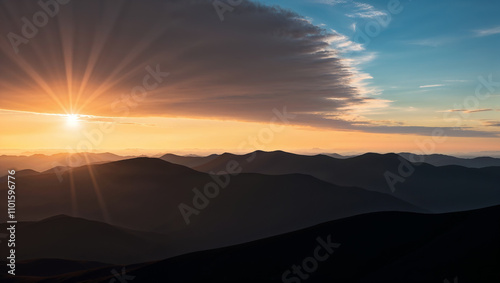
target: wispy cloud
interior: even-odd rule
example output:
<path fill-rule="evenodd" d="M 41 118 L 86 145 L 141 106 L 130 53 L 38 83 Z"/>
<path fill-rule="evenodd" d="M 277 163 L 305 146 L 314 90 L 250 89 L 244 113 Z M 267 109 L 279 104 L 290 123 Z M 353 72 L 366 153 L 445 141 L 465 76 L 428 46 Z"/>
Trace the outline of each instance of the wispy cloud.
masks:
<path fill-rule="evenodd" d="M 374 18 L 379 17 L 386 16 L 386 13 L 382 11 L 378 10 L 373 6 L 367 3 L 353 2 L 355 6 L 356 10 L 354 13 L 348 14 L 347 15 L 348 17 L 357 18 L 355 17 L 362 18 Z"/>
<path fill-rule="evenodd" d="M 453 43 L 462 39 L 462 37 L 441 36 L 437 37 L 426 38 L 413 40 L 404 41 L 404 43 L 411 45 L 423 46 L 430 47 L 436 47 Z"/>
<path fill-rule="evenodd" d="M 443 84 L 435 84 L 431 85 L 423 85 L 418 88 L 428 88 L 441 87 L 445 85 Z"/>
<path fill-rule="evenodd" d="M 381 93 L 381 90 L 369 84 L 368 80 L 373 79 L 370 75 L 364 72 L 360 69 L 360 65 L 373 61 L 377 56 L 375 52 L 361 52 L 366 50 L 363 45 L 353 41 L 348 37 L 332 29 L 331 28 L 332 36 L 329 41 L 333 48 L 338 51 L 343 58 L 340 59 L 343 65 L 348 66 L 351 73 L 352 74 L 350 82 L 351 86 L 355 87 L 361 95 L 366 96 L 377 95 Z M 368 106 L 369 107 L 376 105 L 376 109 L 381 104 L 375 101 L 367 100 L 367 103 L 361 107 L 356 107 L 358 110 Z M 380 102 L 387 107 L 389 103 L 381 100 Z"/>
<path fill-rule="evenodd" d="M 496 121 L 489 120 L 485 121 L 482 122 L 484 126 L 493 127 L 500 127 L 500 121 Z"/>
<path fill-rule="evenodd" d="M 499 111 L 499 109 L 496 109 L 485 108 L 481 109 L 471 109 L 473 110 L 465 109 L 453 109 L 442 111 L 440 112 L 458 112 L 469 113 L 486 112 L 495 111 Z"/>
<path fill-rule="evenodd" d="M 128 125 L 133 125 L 146 126 L 151 127 L 156 126 L 156 124 L 136 122 L 130 120 L 133 118 L 127 118 L 127 121 L 122 121 L 125 119 L 122 117 L 109 117 L 90 115 L 75 114 L 77 120 L 81 122 L 92 123 L 110 123 Z M 18 110 L 4 109 L 0 109 L 0 114 L 12 114 L 16 113 L 23 114 L 35 115 L 50 116 L 54 116 L 64 118 L 68 117 L 68 114 L 54 113 L 49 113 L 29 111 Z"/>
<path fill-rule="evenodd" d="M 496 26 L 498 27 L 486 28 L 488 29 L 475 30 L 475 32 L 476 36 L 481 37 L 493 35 L 498 34 L 500 34 L 500 26 Z"/>
<path fill-rule="evenodd" d="M 493 35 L 500 34 L 500 26 L 496 27 L 478 30 L 473 31 L 473 34 L 466 34 L 458 36 L 453 36 L 445 35 L 433 37 L 405 41 L 406 44 L 422 46 L 431 47 L 437 47 L 450 44 L 475 37 L 481 37 Z"/>
<path fill-rule="evenodd" d="M 333 6 L 340 4 L 349 4 L 349 6 L 353 11 L 345 15 L 348 17 L 355 18 L 368 18 L 368 19 L 377 17 L 386 16 L 386 12 L 381 11 L 376 9 L 374 6 L 367 3 L 358 2 L 350 0 L 315 0 L 314 2 L 328 5 Z"/>
<path fill-rule="evenodd" d="M 334 36 L 328 41 L 334 46 L 334 48 L 337 50 L 343 53 L 348 53 L 360 51 L 366 50 L 365 49 L 362 44 L 357 43 L 353 41 L 348 37 L 332 29 L 331 30 Z"/>
<path fill-rule="evenodd" d="M 325 4 L 333 6 L 340 4 L 345 4 L 343 3 L 351 2 L 351 0 L 315 0 L 314 2 L 318 3 Z"/>

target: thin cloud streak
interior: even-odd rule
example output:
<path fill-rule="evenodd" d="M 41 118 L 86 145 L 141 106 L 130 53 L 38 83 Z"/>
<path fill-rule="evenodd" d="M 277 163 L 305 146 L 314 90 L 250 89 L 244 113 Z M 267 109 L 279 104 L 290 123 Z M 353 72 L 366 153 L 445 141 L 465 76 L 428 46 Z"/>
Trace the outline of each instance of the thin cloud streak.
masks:
<path fill-rule="evenodd" d="M 454 109 L 442 111 L 440 112 L 456 112 L 471 113 L 486 112 L 495 111 L 499 111 L 499 109 L 496 109 L 485 108 L 481 109 L 470 109 L 472 110 L 464 109 Z"/>
<path fill-rule="evenodd" d="M 418 87 L 421 88 L 428 88 L 441 87 L 445 85 L 443 84 L 435 84 L 431 85 L 425 85 Z"/>
<path fill-rule="evenodd" d="M 493 35 L 498 34 L 500 34 L 500 26 L 496 26 L 498 27 L 494 27 L 486 29 L 477 30 L 475 31 L 476 35 L 476 36 L 481 37 Z"/>

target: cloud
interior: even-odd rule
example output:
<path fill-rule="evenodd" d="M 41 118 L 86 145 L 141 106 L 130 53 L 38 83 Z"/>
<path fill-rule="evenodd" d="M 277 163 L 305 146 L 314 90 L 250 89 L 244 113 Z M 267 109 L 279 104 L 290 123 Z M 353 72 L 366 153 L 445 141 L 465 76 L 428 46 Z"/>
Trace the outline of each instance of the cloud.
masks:
<path fill-rule="evenodd" d="M 500 111 L 497 109 L 489 109 L 486 108 L 482 109 L 474 109 L 470 110 L 466 109 L 454 109 L 443 111 L 441 112 L 457 112 L 470 113 L 485 112 L 496 111 Z"/>
<path fill-rule="evenodd" d="M 440 36 L 436 37 L 433 37 L 420 39 L 404 41 L 402 42 L 411 45 L 423 46 L 428 47 L 437 47 L 454 43 L 465 39 L 468 37 L 462 36 Z"/>
<path fill-rule="evenodd" d="M 433 135 L 434 131 L 440 131 L 443 136 L 452 137 L 499 137 L 499 134 L 494 132 L 482 131 L 473 130 L 472 128 L 468 127 L 455 128 L 451 127 L 432 127 L 410 126 L 380 126 L 376 127 L 364 127 L 364 131 L 368 132 L 377 133 L 389 133 L 412 134 L 428 136 Z"/>
<path fill-rule="evenodd" d="M 436 84 L 432 85 L 423 85 L 418 88 L 428 88 L 441 87 L 445 85 L 443 84 Z"/>
<path fill-rule="evenodd" d="M 476 36 L 481 37 L 493 35 L 498 34 L 500 34 L 500 26 L 496 26 L 498 27 L 487 28 L 487 29 L 476 30 L 475 32 Z"/>
<path fill-rule="evenodd" d="M 354 10 L 345 16 L 352 18 L 361 18 L 370 19 L 380 17 L 387 16 L 387 13 L 376 9 L 374 6 L 367 3 L 358 2 L 350 0 L 314 0 L 314 2 L 328 5 L 333 6 L 341 4 L 349 4 L 346 6 Z"/>
<path fill-rule="evenodd" d="M 448 36 L 444 35 L 435 37 L 426 38 L 414 40 L 404 41 L 404 43 L 412 45 L 424 46 L 429 47 L 437 47 L 451 44 L 455 43 L 475 37 L 481 37 L 493 35 L 500 34 L 500 26 L 491 28 L 479 30 L 475 30 L 473 34 L 466 34 L 458 36 Z"/>
<path fill-rule="evenodd" d="M 493 35 L 500 34 L 500 26 L 486 29 L 478 30 L 473 31 L 473 34 L 465 34 L 458 36 L 450 36 L 444 35 L 433 37 L 414 40 L 404 41 L 404 43 L 412 45 L 424 46 L 429 47 L 437 47 L 451 44 L 455 43 L 475 37 L 481 37 Z"/>
<path fill-rule="evenodd" d="M 268 122 L 274 108 L 281 109 L 285 104 L 292 113 L 315 113 L 319 117 L 343 114 L 345 110 L 367 105 L 374 102 L 352 84 L 361 80 L 355 70 L 344 64 L 337 51 L 332 49 L 329 42 L 341 37 L 312 24 L 293 12 L 249 2 L 245 2 L 226 14 L 224 23 L 220 21 L 211 1 L 103 1 L 73 1 L 62 7 L 60 14 L 26 45 L 20 45 L 20 55 L 14 54 L 6 38 L 2 37 L 0 60 L 5 63 L 0 66 L 0 98 L 5 108 L 54 113 L 75 112 L 97 116 L 158 116 L 226 119 Z M 142 84 L 148 66 L 171 74 L 155 89 L 150 91 L 143 101 L 137 102 L 132 99 L 131 90 Z M 3 34 L 13 31 L 20 33 L 20 23 L 15 18 L 0 27 Z M 18 15 L 32 15 L 31 5 L 14 5 Z M 64 54 L 73 54 L 73 59 L 64 58 Z"/>
<path fill-rule="evenodd" d="M 356 49 L 360 47 L 337 34 L 314 25 L 296 13 L 283 9 L 245 1 L 224 15 L 225 21 L 221 22 L 210 0 L 152 0 L 132 1 L 110 0 L 73 1 L 60 7 L 60 12 L 44 26 L 25 44 L 19 44 L 20 53 L 16 55 L 6 36 L 0 37 L 0 98 L 3 108 L 16 110 L 51 113 L 72 113 L 103 117 L 184 117 L 206 119 L 225 119 L 268 123 L 273 115 L 273 109 L 284 110 L 296 115 L 291 124 L 333 129 L 378 132 L 432 134 L 427 127 L 382 127 L 365 122 L 362 126 L 346 119 L 358 111 L 387 107 L 391 101 L 374 98 L 377 90 L 369 87 L 366 81 L 372 78 L 338 55 L 342 52 L 332 47 L 332 42 L 341 42 L 337 48 Z M 12 1 L 0 0 L 3 11 L 9 14 L 0 25 L 0 34 L 15 33 L 21 36 L 22 16 L 30 17 L 41 8 L 27 0 Z M 370 17 L 374 10 L 373 6 L 355 2 L 361 17 Z M 157 83 L 151 80 L 155 69 L 170 75 Z M 139 94 L 145 80 L 154 85 L 144 97 Z M 371 58 L 357 58 L 365 61 Z M 463 131 L 475 135 L 473 131 Z"/>
<path fill-rule="evenodd" d="M 332 29 L 331 28 L 332 35 L 333 35 L 329 42 L 333 45 L 335 49 L 342 53 L 349 53 L 362 51 L 366 50 L 362 44 L 352 41 L 349 37 L 338 32 Z"/>
<path fill-rule="evenodd" d="M 79 114 L 81 115 L 76 115 L 79 122 L 94 123 L 109 123 L 127 125 L 131 125 L 146 126 L 151 127 L 156 126 L 156 124 L 136 122 L 133 121 L 134 117 L 130 118 L 118 117 L 104 117 L 89 115 L 83 115 Z M 69 115 L 67 114 L 46 113 L 40 112 L 24 111 L 20 110 L 0 109 L 0 114 L 22 114 L 48 116 L 53 116 L 58 117 L 65 118 Z"/>
<path fill-rule="evenodd" d="M 484 121 L 482 122 L 484 126 L 493 127 L 500 127 L 500 121 Z"/>
<path fill-rule="evenodd" d="M 370 4 L 357 2 L 353 2 L 355 6 L 356 10 L 356 11 L 350 14 L 347 14 L 348 17 L 355 18 L 357 18 L 355 17 L 369 19 L 386 16 L 388 15 L 384 12 L 376 9 L 371 5 Z"/>
<path fill-rule="evenodd" d="M 315 0 L 314 2 L 318 3 L 323 4 L 334 6 L 340 4 L 342 4 L 353 1 L 351 0 Z"/>

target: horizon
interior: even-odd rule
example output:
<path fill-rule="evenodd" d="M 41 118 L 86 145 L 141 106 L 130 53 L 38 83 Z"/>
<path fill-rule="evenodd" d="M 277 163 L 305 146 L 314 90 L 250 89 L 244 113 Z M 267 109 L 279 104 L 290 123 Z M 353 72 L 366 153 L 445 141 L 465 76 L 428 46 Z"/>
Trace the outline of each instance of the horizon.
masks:
<path fill-rule="evenodd" d="M 403 151 L 399 152 L 377 152 L 373 151 L 359 152 L 328 152 L 317 149 L 309 151 L 289 151 L 277 149 L 275 150 L 266 150 L 258 149 L 253 151 L 241 152 L 234 152 L 221 150 L 205 151 L 191 151 L 187 150 L 178 152 L 158 149 L 154 150 L 130 149 L 116 150 L 105 150 L 107 149 L 89 152 L 70 152 L 59 149 L 22 150 L 0 150 L 0 156 L 24 156 L 43 155 L 48 156 L 64 154 L 111 154 L 123 157 L 143 157 L 141 156 L 156 158 L 169 154 L 185 157 L 193 156 L 196 157 L 207 157 L 211 155 L 233 154 L 234 155 L 244 155 L 256 152 L 264 152 L 268 153 L 275 152 L 281 152 L 307 156 L 322 155 L 326 155 L 334 158 L 336 157 L 329 155 L 337 155 L 349 158 L 371 153 L 380 155 L 393 154 L 410 154 L 426 156 L 439 155 L 468 159 L 483 157 L 496 158 L 500 158 L 500 151 L 467 152 L 455 153 L 440 153 L 438 152 L 430 154 Z"/>

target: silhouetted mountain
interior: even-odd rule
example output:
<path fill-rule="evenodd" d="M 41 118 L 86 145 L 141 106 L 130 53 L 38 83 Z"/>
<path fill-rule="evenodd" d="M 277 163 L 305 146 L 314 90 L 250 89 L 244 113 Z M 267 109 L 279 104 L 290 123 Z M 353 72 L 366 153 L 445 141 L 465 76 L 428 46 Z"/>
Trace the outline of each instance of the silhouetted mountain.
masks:
<path fill-rule="evenodd" d="M 465 158 L 460 158 L 452 156 L 444 155 L 440 154 L 424 155 L 419 155 L 411 153 L 398 153 L 406 159 L 412 162 L 424 162 L 436 166 L 440 166 L 455 165 L 472 168 L 480 168 L 496 166 L 500 166 L 500 158 L 485 157 Z"/>
<path fill-rule="evenodd" d="M 22 177 L 32 175 L 39 174 L 41 173 L 34 170 L 28 169 L 23 169 L 25 170 L 16 171 L 14 177 Z M 0 182 L 4 182 L 8 181 L 8 177 L 9 176 L 5 175 L 1 177 L 0 178 Z M 11 181 L 15 181 L 15 179 L 11 179 Z M 7 172 L 6 170 L 5 172 Z"/>
<path fill-rule="evenodd" d="M 232 160 L 241 164 L 242 172 L 268 174 L 272 175 L 297 173 L 306 174 L 328 182 L 342 186 L 353 186 L 384 193 L 390 194 L 415 205 L 436 212 L 447 212 L 473 209 L 495 205 L 500 203 L 500 167 L 493 167 L 478 169 L 453 166 L 436 167 L 425 163 L 413 166 L 398 154 L 381 154 L 369 153 L 346 159 L 336 159 L 325 155 L 305 156 L 279 151 L 269 152 L 257 151 L 243 156 L 226 153 L 203 165 L 193 168 L 203 172 L 217 172 L 221 170 Z M 390 183 L 397 178 L 397 183 L 391 188 Z"/>
<path fill-rule="evenodd" d="M 131 157 L 120 156 L 110 153 L 76 153 L 72 154 L 68 153 L 60 153 L 58 154 L 48 155 L 40 154 L 36 154 L 28 156 L 24 156 L 4 155 L 0 156 L 0 174 L 5 176 L 7 170 L 14 169 L 19 170 L 26 169 L 30 169 L 42 172 L 59 166 L 65 167 L 66 166 L 70 166 L 75 167 L 95 163 L 100 163 L 120 160 L 129 158 Z"/>
<path fill-rule="evenodd" d="M 108 224 L 63 215 L 59 215 L 36 222 L 19 222 L 16 226 L 16 242 L 21 243 L 16 251 L 16 258 L 19 260 L 45 258 L 67 259 L 83 261 L 97 261 L 106 263 L 127 264 L 166 258 L 178 254 L 174 252 L 177 247 L 171 247 L 170 238 L 165 235 L 131 230 L 112 226 Z M 1 254 L 7 254 L 8 249 L 7 245 L 1 245 L 0 250 Z M 7 224 L 0 224 L 1 229 L 5 232 Z"/>
<path fill-rule="evenodd" d="M 479 210 L 436 215 L 431 215 L 397 212 L 384 212 L 361 215 L 325 223 L 305 229 L 269 238 L 234 246 L 184 255 L 156 262 L 139 265 L 130 265 L 125 268 L 126 274 L 134 277 L 133 282 L 351 282 L 385 282 L 390 283 L 413 282 L 443 282 L 457 278 L 459 283 L 476 282 L 498 282 L 500 278 L 500 241 L 500 205 Z M 121 266 L 110 266 L 85 272 L 79 272 L 46 279 L 48 283 L 71 278 L 71 282 L 83 282 L 87 280 L 94 282 L 108 282 L 113 277 L 111 270 L 122 270 Z M 21 282 L 23 274 L 8 282 Z M 300 271 L 292 268 L 300 265 Z"/>
<path fill-rule="evenodd" d="M 193 156 L 180 156 L 172 154 L 166 154 L 162 156 L 159 158 L 168 162 L 185 166 L 192 168 L 206 163 L 218 157 L 220 155 L 214 154 L 205 157 Z"/>
<path fill-rule="evenodd" d="M 180 239 L 174 244 L 185 252 L 223 246 L 258 239 L 307 227 L 323 222 L 359 214 L 377 211 L 424 211 L 392 196 L 356 188 L 344 188 L 301 174 L 270 176 L 259 174 L 242 174 L 231 176 L 226 188 L 217 187 L 219 191 L 217 197 L 205 199 L 192 190 L 197 187 L 202 193 L 206 184 L 210 184 L 210 194 L 214 194 L 215 184 L 222 183 L 227 176 L 217 176 L 199 172 L 183 166 L 169 163 L 160 159 L 146 158 L 137 158 L 103 164 L 79 167 L 64 172 L 60 183 L 55 173 L 48 173 L 24 177 L 17 180 L 17 186 L 22 189 L 17 192 L 17 219 L 22 220 L 37 220 L 60 214 L 73 215 L 131 229 L 167 233 L 173 239 Z M 178 207 L 183 204 L 192 208 L 193 214 L 185 218 Z M 1 186 L 0 192 L 4 191 L 7 186 Z M 184 219 L 190 220 L 188 226 Z"/>

